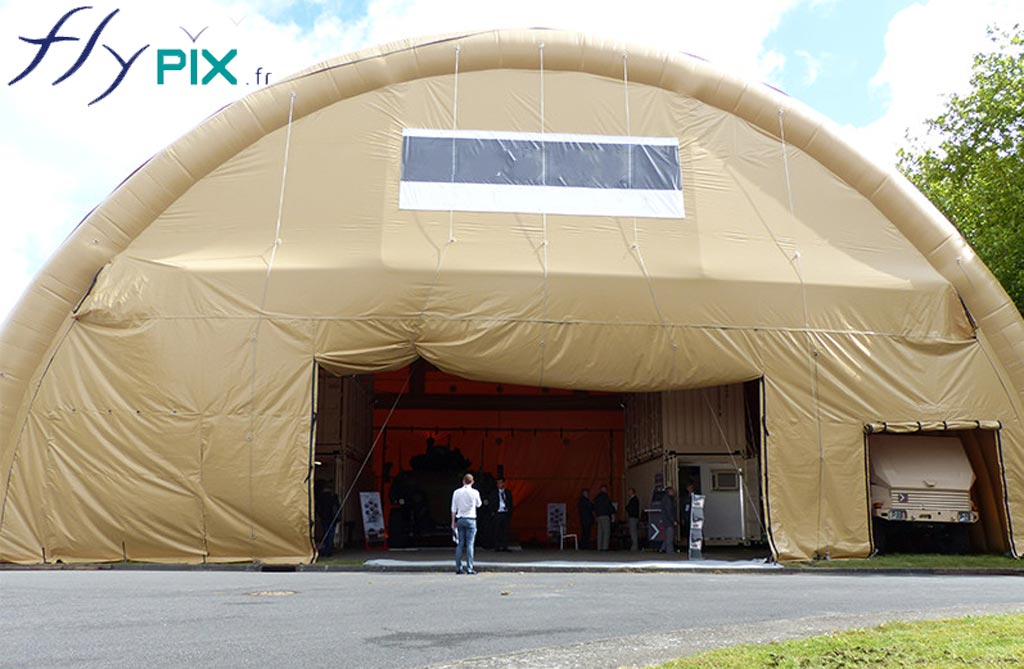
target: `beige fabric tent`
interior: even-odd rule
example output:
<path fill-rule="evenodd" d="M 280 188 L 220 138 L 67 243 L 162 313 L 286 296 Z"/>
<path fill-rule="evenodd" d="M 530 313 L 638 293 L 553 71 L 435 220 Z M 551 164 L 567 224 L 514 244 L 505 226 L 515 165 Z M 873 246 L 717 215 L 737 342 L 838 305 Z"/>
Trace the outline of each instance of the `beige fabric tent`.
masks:
<path fill-rule="evenodd" d="M 1008 523 L 1006 540 L 1018 556 L 1024 545 L 1011 528 L 1024 513 L 1024 426 L 1022 422 L 1024 323 L 1007 296 L 955 229 L 902 178 L 865 160 L 818 116 L 769 87 L 742 81 L 691 57 L 557 31 L 493 31 L 393 44 L 324 63 L 227 107 L 144 165 L 88 216 L 41 272 L 0 332 L 0 561 L 24 563 L 131 559 L 175 562 L 310 561 L 311 397 L 316 362 L 337 374 L 401 368 L 419 356 L 452 374 L 500 382 L 623 392 L 680 389 L 764 378 L 764 501 L 773 551 L 778 558 L 866 556 L 871 550 L 864 439 L 865 424 L 998 421 Z"/>

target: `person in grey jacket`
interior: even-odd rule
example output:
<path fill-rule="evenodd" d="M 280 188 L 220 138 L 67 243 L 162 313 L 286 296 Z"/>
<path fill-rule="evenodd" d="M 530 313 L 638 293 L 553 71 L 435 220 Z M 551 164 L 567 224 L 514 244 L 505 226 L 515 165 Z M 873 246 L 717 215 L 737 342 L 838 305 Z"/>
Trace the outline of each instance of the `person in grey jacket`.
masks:
<path fill-rule="evenodd" d="M 664 527 L 663 534 L 664 538 L 663 551 L 667 554 L 672 556 L 675 552 L 674 544 L 678 513 L 675 492 L 672 487 L 667 487 L 662 496 L 660 502 L 662 518 L 662 522 Z"/>

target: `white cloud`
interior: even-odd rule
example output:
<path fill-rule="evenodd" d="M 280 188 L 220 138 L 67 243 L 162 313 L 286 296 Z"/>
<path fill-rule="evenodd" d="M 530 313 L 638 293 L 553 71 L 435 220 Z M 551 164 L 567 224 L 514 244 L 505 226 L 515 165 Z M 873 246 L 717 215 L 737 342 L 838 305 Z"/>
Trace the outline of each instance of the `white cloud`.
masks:
<path fill-rule="evenodd" d="M 800 57 L 804 61 L 806 69 L 802 83 L 806 86 L 812 85 L 816 82 L 820 75 L 823 63 L 821 59 L 817 58 L 805 50 L 796 50 L 795 54 Z"/>
<path fill-rule="evenodd" d="M 871 81 L 873 87 L 887 89 L 891 101 L 883 117 L 864 127 L 845 126 L 844 130 L 854 144 L 881 164 L 894 165 L 896 149 L 905 143 L 904 137 L 908 127 L 914 135 L 923 133 L 923 121 L 940 114 L 949 95 L 968 91 L 973 54 L 993 49 L 986 33 L 986 27 L 996 24 L 1007 30 L 1024 21 L 1024 4 L 1016 0 L 975 0 L 969 3 L 958 0 L 931 0 L 908 7 L 896 15 L 890 23 L 885 39 L 885 59 Z"/>
<path fill-rule="evenodd" d="M 337 18 L 323 17 L 317 24 L 315 37 L 319 40 L 331 37 L 345 47 L 383 43 L 413 36 L 488 29 L 498 27 L 542 27 L 566 29 L 653 47 L 694 53 L 745 77 L 762 78 L 771 73 L 762 62 L 763 42 L 778 24 L 785 11 L 799 4 L 802 0 L 768 0 L 752 3 L 736 0 L 714 3 L 672 0 L 639 0 L 628 5 L 595 2 L 591 0 L 523 0 L 513 3 L 490 0 L 437 0 L 433 2 L 402 0 L 370 0 L 366 19 L 343 25 Z M 744 21 L 735 21 L 738 14 L 743 14 Z"/>
<path fill-rule="evenodd" d="M 60 243 L 73 224 L 66 225 L 85 212 L 76 212 L 70 195 L 74 190 L 74 180 L 61 169 L 48 164 L 7 144 L 0 144 L 0 165 L 13 167 L 3 176 L 5 193 L 3 235 L 3 241 L 0 245 L 0 306 L 13 305 L 21 292 L 27 279 Z M 61 222 L 61 224 L 39 227 L 36 223 L 44 220 Z"/>

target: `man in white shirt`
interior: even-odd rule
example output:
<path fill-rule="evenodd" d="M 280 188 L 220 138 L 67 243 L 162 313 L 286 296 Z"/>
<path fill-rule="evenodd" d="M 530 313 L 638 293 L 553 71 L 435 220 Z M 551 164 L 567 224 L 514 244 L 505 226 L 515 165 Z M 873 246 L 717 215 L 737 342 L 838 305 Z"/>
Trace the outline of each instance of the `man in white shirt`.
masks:
<path fill-rule="evenodd" d="M 455 557 L 456 574 L 462 574 L 462 555 L 466 554 L 466 573 L 471 575 L 476 573 L 473 566 L 474 552 L 474 544 L 476 532 L 477 509 L 483 504 L 479 492 L 472 487 L 474 480 L 473 476 L 467 473 L 463 479 L 463 486 L 455 490 L 452 497 L 451 509 L 452 527 L 457 533 L 457 543 Z"/>

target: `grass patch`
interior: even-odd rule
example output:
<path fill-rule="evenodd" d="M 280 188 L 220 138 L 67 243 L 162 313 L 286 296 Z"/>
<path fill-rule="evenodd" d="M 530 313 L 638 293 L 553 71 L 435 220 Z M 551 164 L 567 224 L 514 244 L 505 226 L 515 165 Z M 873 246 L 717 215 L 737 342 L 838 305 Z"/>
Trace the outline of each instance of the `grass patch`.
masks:
<path fill-rule="evenodd" d="M 1024 570 L 1024 562 L 1011 557 L 986 554 L 962 555 L 922 554 L 893 554 L 876 556 L 870 559 L 841 559 L 783 563 L 785 567 L 824 569 L 836 568 L 849 569 L 923 568 L 991 568 Z"/>
<path fill-rule="evenodd" d="M 780 642 L 763 645 L 746 645 L 707 652 L 660 665 L 659 669 L 895 669 L 912 667 L 916 669 L 945 669 L 953 667 L 977 667 L 1000 668 L 1021 667 L 1024 656 L 1024 613 L 907 623 L 888 623 L 872 629 L 841 632 L 794 641 Z"/>

